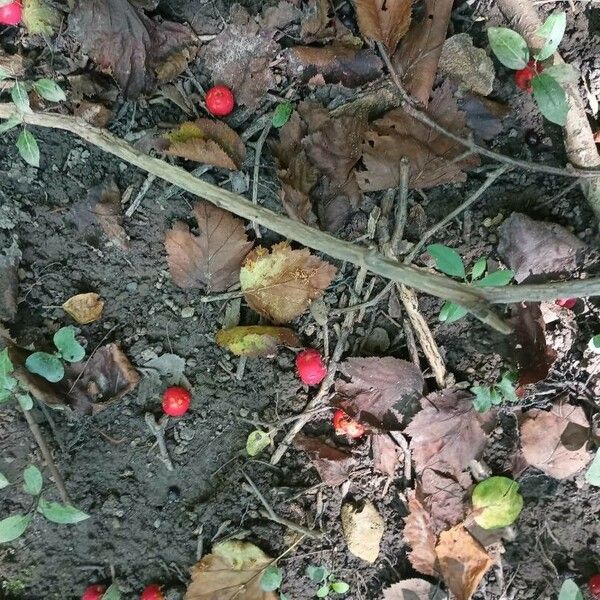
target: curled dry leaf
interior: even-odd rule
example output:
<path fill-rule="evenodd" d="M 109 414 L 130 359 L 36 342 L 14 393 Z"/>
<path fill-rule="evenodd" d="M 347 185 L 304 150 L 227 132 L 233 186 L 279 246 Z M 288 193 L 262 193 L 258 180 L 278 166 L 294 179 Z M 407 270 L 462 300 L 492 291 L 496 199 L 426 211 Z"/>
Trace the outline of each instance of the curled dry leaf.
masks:
<path fill-rule="evenodd" d="M 433 526 L 430 515 L 421 502 L 417 495 L 417 492 L 411 490 L 407 493 L 409 509 L 409 513 L 405 520 L 405 524 L 403 535 L 405 542 L 409 545 L 411 549 L 408 555 L 409 560 L 414 569 L 421 573 L 428 575 L 437 575 L 437 570 L 436 565 L 437 559 L 435 549 L 437 538 L 433 530 Z"/>
<path fill-rule="evenodd" d="M 238 281 L 240 268 L 243 260 L 252 247 L 252 242 L 248 241 L 244 228 L 244 223 L 230 213 L 218 208 L 207 202 L 203 201 L 195 203 L 193 211 L 198 224 L 198 235 L 194 235 L 186 224 L 178 220 L 166 234 L 165 243 L 171 276 L 176 285 L 185 289 L 192 288 L 205 288 L 211 291 L 224 291 Z"/>
<path fill-rule="evenodd" d="M 372 502 L 368 499 L 359 503 L 345 502 L 341 508 L 341 518 L 344 537 L 348 546 L 348 550 L 355 556 L 371 564 L 375 562 L 379 554 L 380 544 L 384 531 L 384 521 Z"/>
<path fill-rule="evenodd" d="M 251 251 L 246 258 L 240 272 L 240 281 L 242 290 L 247 301 L 254 310 L 276 323 L 289 322 L 303 313 L 308 307 L 311 301 L 319 297 L 335 277 L 336 271 L 334 266 L 309 253 L 309 249 L 292 250 L 288 242 L 283 242 L 273 246 L 271 250 L 259 247 Z"/>
<path fill-rule="evenodd" d="M 413 0 L 356 0 L 356 11 L 359 28 L 363 36 L 382 43 L 390 55 L 394 53 L 400 40 L 408 31 L 411 21 Z"/>
<path fill-rule="evenodd" d="M 340 485 L 346 481 L 355 462 L 350 454 L 327 444 L 320 439 L 306 436 L 300 432 L 294 439 L 294 445 L 308 454 L 314 467 L 315 467 L 324 483 L 331 486 L 336 486 Z"/>
<path fill-rule="evenodd" d="M 216 341 L 219 346 L 224 347 L 237 356 L 257 357 L 262 356 L 274 356 L 278 346 L 301 347 L 301 342 L 292 330 L 283 327 L 265 326 L 256 326 L 239 326 L 218 331 L 216 335 Z"/>
<path fill-rule="evenodd" d="M 582 408 L 569 405 L 556 403 L 550 411 L 533 409 L 526 412 L 520 425 L 520 436 L 523 455 L 528 464 L 537 468 L 553 478 L 562 479 L 570 477 L 585 467 L 591 461 L 592 455 L 586 450 L 586 444 L 589 433 L 589 423 Z M 584 442 L 580 445 L 573 443 L 575 436 Z"/>
<path fill-rule="evenodd" d="M 12 245 L 5 250 L 0 255 L 0 320 L 12 320 L 16 314 L 17 310 L 18 288 L 18 269 L 22 254 L 15 240 Z"/>
<path fill-rule="evenodd" d="M 439 585 L 435 585 L 425 580 L 415 578 L 413 579 L 407 579 L 394 584 L 383 590 L 383 594 L 384 600 L 446 600 L 447 596 L 445 592 L 440 589 Z"/>
<path fill-rule="evenodd" d="M 192 579 L 183 600 L 277 600 L 278 594 L 271 592 L 266 592 L 261 589 L 260 582 L 262 571 L 273 563 L 272 559 L 256 546 L 246 541 L 232 539 L 214 545 L 211 553 L 203 557 L 192 569 L 191 575 Z"/>
<path fill-rule="evenodd" d="M 158 150 L 170 155 L 231 170 L 239 170 L 245 158 L 246 150 L 243 142 L 237 133 L 222 121 L 213 121 L 209 119 L 199 119 L 193 122 L 185 122 L 176 130 L 157 141 Z"/>
<path fill-rule="evenodd" d="M 68 314 L 76 321 L 80 324 L 86 324 L 91 323 L 97 320 L 101 317 L 105 303 L 103 299 L 96 293 L 92 292 L 75 295 L 68 299 L 62 306 L 63 310 Z"/>
<path fill-rule="evenodd" d="M 69 31 L 81 45 L 83 51 L 87 54 L 102 68 L 110 71 L 123 89 L 127 98 L 134 99 L 142 93 L 151 90 L 157 82 L 157 77 L 168 60 L 174 61 L 174 56 L 180 54 L 193 58 L 196 41 L 191 30 L 187 26 L 169 21 L 156 22 L 148 18 L 141 9 L 135 8 L 126 0 L 79 0 L 69 16 Z M 171 68 L 169 73 L 172 77 L 178 74 Z M 182 69 L 188 65 L 180 61 L 179 65 Z"/>

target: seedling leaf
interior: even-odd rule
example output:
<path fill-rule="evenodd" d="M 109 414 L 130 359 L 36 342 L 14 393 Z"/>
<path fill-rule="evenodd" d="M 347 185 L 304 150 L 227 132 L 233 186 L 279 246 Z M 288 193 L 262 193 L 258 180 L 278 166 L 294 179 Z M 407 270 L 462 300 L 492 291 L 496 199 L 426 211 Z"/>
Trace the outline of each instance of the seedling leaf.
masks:
<path fill-rule="evenodd" d="M 0 67 L 0 81 L 2 81 L 8 78 L 9 76 L 8 72 L 4 69 Z M 2 5 L 1 1 L 0 3 L 0 7 Z"/>
<path fill-rule="evenodd" d="M 583 594 L 581 590 L 573 580 L 568 579 L 563 582 L 559 593 L 558 600 L 584 600 Z"/>
<path fill-rule="evenodd" d="M 8 354 L 8 349 L 4 349 L 0 354 L 0 385 L 5 386 L 1 384 L 3 384 L 4 380 L 9 379 L 9 374 L 13 372 L 14 367 L 10 358 Z"/>
<path fill-rule="evenodd" d="M 316 583 L 320 583 L 324 581 L 328 577 L 329 573 L 328 569 L 323 566 L 319 566 L 311 565 L 306 568 L 306 574 L 312 581 Z"/>
<path fill-rule="evenodd" d="M 519 486 L 514 480 L 500 476 L 493 476 L 477 484 L 473 490 L 472 501 L 474 509 L 474 519 L 477 524 L 485 529 L 494 529 L 508 526 L 514 522 L 520 513 L 523 505 L 523 498 L 518 492 Z"/>
<path fill-rule="evenodd" d="M 273 565 L 271 565 L 265 569 L 260 580 L 260 585 L 263 591 L 267 592 L 271 592 L 277 590 L 281 586 L 283 579 L 283 571 L 279 568 Z"/>
<path fill-rule="evenodd" d="M 248 435 L 246 446 L 246 450 L 249 456 L 253 457 L 259 455 L 263 450 L 269 446 L 271 442 L 271 438 L 269 434 L 260 430 L 255 430 Z"/>
<path fill-rule="evenodd" d="M 26 359 L 25 366 L 30 372 L 41 376 L 53 383 L 61 381 L 64 376 L 64 367 L 59 358 L 54 355 L 44 352 L 35 352 Z"/>
<path fill-rule="evenodd" d="M 341 594 L 345 594 L 349 591 L 350 587 L 346 582 L 339 581 L 335 581 L 331 583 L 331 589 L 336 593 Z"/>
<path fill-rule="evenodd" d="M 66 101 L 66 95 L 59 85 L 54 81 L 50 79 L 41 79 L 33 82 L 33 88 L 40 96 L 49 101 L 54 102 Z"/>
<path fill-rule="evenodd" d="M 508 284 L 512 279 L 514 275 L 513 271 L 506 269 L 508 270 L 502 270 L 496 271 L 487 275 L 478 281 L 474 282 L 474 285 L 481 287 L 500 286 L 504 286 Z"/>
<path fill-rule="evenodd" d="M 501 395 L 493 388 L 486 386 L 473 386 L 470 391 L 476 396 L 473 400 L 473 406 L 476 411 L 482 413 L 488 411 L 493 405 L 497 405 L 501 403 L 502 399 Z"/>
<path fill-rule="evenodd" d="M 22 123 L 22 119 L 17 116 L 13 116 L 8 119 L 0 124 L 0 134 L 2 134 L 17 126 Z"/>
<path fill-rule="evenodd" d="M 451 323 L 456 321 L 460 319 L 465 316 L 468 312 L 468 310 L 461 306 L 452 302 L 448 301 L 442 306 L 442 309 L 440 310 L 439 319 L 442 322 Z"/>
<path fill-rule="evenodd" d="M 0 521 L 0 543 L 6 543 L 12 541 L 22 535 L 33 518 L 31 515 L 19 515 L 13 515 Z"/>
<path fill-rule="evenodd" d="M 550 121 L 559 125 L 564 126 L 566 121 L 566 117 L 569 110 L 569 104 L 564 90 L 555 78 L 545 73 L 542 73 L 535 76 L 532 80 L 533 95 L 543 116 Z"/>
<path fill-rule="evenodd" d="M 600 351 L 600 334 L 593 336 L 590 340 L 588 344 L 588 348 L 594 352 L 599 353 Z"/>
<path fill-rule="evenodd" d="M 316 595 L 319 598 L 324 598 L 328 596 L 331 588 L 330 588 L 329 584 L 326 584 L 322 586 L 317 590 Z"/>
<path fill-rule="evenodd" d="M 285 102 L 278 105 L 275 110 L 273 114 L 272 121 L 272 126 L 276 128 L 280 128 L 288 122 L 290 118 L 293 111 L 293 106 L 291 102 Z"/>
<path fill-rule="evenodd" d="M 485 273 L 487 266 L 487 260 L 484 256 L 476 261 L 472 268 L 471 272 L 471 276 L 473 280 L 478 279 Z"/>
<path fill-rule="evenodd" d="M 515 390 L 515 376 L 511 373 L 507 373 L 503 375 L 503 376 L 497 386 L 504 399 L 509 402 L 516 403 L 520 400 L 518 397 Z"/>
<path fill-rule="evenodd" d="M 558 47 L 564 35 L 566 27 L 566 13 L 562 12 L 557 12 L 549 15 L 546 20 L 536 33 L 545 40 L 545 44 L 535 57 L 538 61 L 542 61 L 552 56 Z"/>
<path fill-rule="evenodd" d="M 591 464 L 586 472 L 585 477 L 586 482 L 594 486 L 600 487 L 600 451 L 597 451 L 595 456 Z"/>
<path fill-rule="evenodd" d="M 29 465 L 23 472 L 24 482 L 23 488 L 25 492 L 31 495 L 36 496 L 41 493 L 43 485 L 43 479 L 42 474 L 38 468 L 33 465 Z"/>
<path fill-rule="evenodd" d="M 507 28 L 490 27 L 487 31 L 489 40 L 492 50 L 500 62 L 507 67 L 515 70 L 525 68 L 529 59 L 529 50 L 526 41 L 516 32 Z"/>
<path fill-rule="evenodd" d="M 121 600 L 121 594 L 116 584 L 112 583 L 109 587 L 104 593 L 101 598 L 101 600 Z"/>
<path fill-rule="evenodd" d="M 22 113 L 31 112 L 30 104 L 28 94 L 25 85 L 19 81 L 15 81 L 14 85 L 11 91 L 11 98 L 17 109 Z"/>
<path fill-rule="evenodd" d="M 27 411 L 32 409 L 33 405 L 33 400 L 29 394 L 17 394 L 17 400 L 19 403 L 22 409 L 23 410 Z"/>
<path fill-rule="evenodd" d="M 456 277 L 464 278 L 466 274 L 464 264 L 461 258 L 457 251 L 441 244 L 433 244 L 428 246 L 427 247 L 427 251 L 434 259 L 438 270 L 448 275 Z"/>
<path fill-rule="evenodd" d="M 40 154 L 38 145 L 36 140 L 32 133 L 25 129 L 23 129 L 16 142 L 16 146 L 23 160 L 34 167 L 39 167 Z"/>
<path fill-rule="evenodd" d="M 43 498 L 41 498 L 38 507 L 38 509 L 49 521 L 60 524 L 75 524 L 87 519 L 91 516 L 70 505 L 47 501 Z"/>
<path fill-rule="evenodd" d="M 72 363 L 81 361 L 85 355 L 85 349 L 76 341 L 75 337 L 76 329 L 72 326 L 68 326 L 60 329 L 56 332 L 53 338 L 53 341 L 63 359 Z"/>
<path fill-rule="evenodd" d="M 0 489 L 2 489 L 10 485 L 10 483 L 4 474 L 0 473 Z"/>

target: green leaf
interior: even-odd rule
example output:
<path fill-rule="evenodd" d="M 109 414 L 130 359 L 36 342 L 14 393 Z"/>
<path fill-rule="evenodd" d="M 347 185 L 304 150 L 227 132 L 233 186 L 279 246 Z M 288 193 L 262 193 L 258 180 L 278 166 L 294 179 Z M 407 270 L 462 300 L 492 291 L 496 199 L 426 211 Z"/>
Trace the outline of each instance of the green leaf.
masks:
<path fill-rule="evenodd" d="M 4 350 L 0 352 L 0 382 L 7 378 L 8 378 L 9 374 L 14 371 L 14 367 L 8 353 L 8 349 L 4 349 Z"/>
<path fill-rule="evenodd" d="M 12 392 L 9 390 L 4 389 L 0 388 L 0 404 L 2 404 L 6 403 L 10 401 L 12 396 Z"/>
<path fill-rule="evenodd" d="M 24 483 L 23 488 L 25 492 L 31 495 L 36 496 L 41 493 L 43 485 L 43 476 L 39 469 L 35 465 L 30 465 L 23 471 Z"/>
<path fill-rule="evenodd" d="M 271 438 L 269 434 L 260 430 L 255 430 L 248 435 L 246 446 L 246 450 L 249 456 L 253 457 L 259 455 L 263 450 L 269 446 L 271 442 Z"/>
<path fill-rule="evenodd" d="M 279 598 L 279 600 L 290 600 L 288 596 L 286 594 L 280 593 Z"/>
<path fill-rule="evenodd" d="M 341 594 L 345 594 L 349 591 L 350 587 L 346 582 L 339 581 L 335 581 L 331 583 L 331 589 L 336 593 Z"/>
<path fill-rule="evenodd" d="M 461 258 L 457 251 L 441 244 L 433 244 L 428 246 L 427 247 L 427 251 L 434 259 L 438 270 L 448 275 L 456 277 L 464 278 L 466 274 L 464 264 Z"/>
<path fill-rule="evenodd" d="M 290 102 L 285 102 L 278 105 L 275 110 L 273 114 L 272 121 L 272 127 L 279 128 L 286 124 L 289 120 L 293 111 L 293 104 Z"/>
<path fill-rule="evenodd" d="M 15 81 L 14 85 L 11 90 L 11 98 L 16 107 L 19 111 L 23 113 L 27 112 L 31 112 L 30 104 L 28 94 L 25 85 L 19 81 Z"/>
<path fill-rule="evenodd" d="M 485 386 L 472 386 L 471 391 L 475 396 L 472 402 L 475 410 L 482 413 L 488 411 L 491 407 L 493 403 L 492 400 L 492 388 Z"/>
<path fill-rule="evenodd" d="M 565 91 L 560 85 L 556 79 L 546 73 L 542 73 L 533 77 L 532 81 L 533 95 L 543 116 L 550 121 L 559 125 L 564 126 L 566 121 L 566 117 L 569 110 L 569 106 Z"/>
<path fill-rule="evenodd" d="M 585 479 L 588 484 L 595 486 L 600 487 L 600 451 L 597 451 L 595 456 L 593 460 L 585 474 Z"/>
<path fill-rule="evenodd" d="M 10 485 L 10 483 L 4 474 L 0 473 L 0 489 L 2 489 Z"/>
<path fill-rule="evenodd" d="M 109 587 L 104 593 L 101 598 L 101 600 L 121 600 L 121 594 L 119 589 L 115 583 L 112 583 Z"/>
<path fill-rule="evenodd" d="M 538 29 L 537 34 L 545 40 L 545 44 L 535 57 L 538 61 L 542 61 L 552 56 L 558 47 L 564 35 L 566 27 L 566 14 L 563 12 L 557 12 L 549 15 L 543 25 Z"/>
<path fill-rule="evenodd" d="M 53 338 L 53 342 L 64 360 L 72 363 L 81 361 L 85 356 L 85 350 L 82 345 L 77 342 L 75 338 L 76 328 L 72 326 L 68 326 L 60 329 L 56 332 Z"/>
<path fill-rule="evenodd" d="M 482 276 L 485 272 L 487 267 L 487 260 L 484 256 L 476 261 L 472 268 L 471 272 L 471 276 L 473 280 L 477 279 Z"/>
<path fill-rule="evenodd" d="M 568 579 L 563 582 L 559 593 L 558 600 L 584 600 L 583 594 L 581 590 L 573 580 Z"/>
<path fill-rule="evenodd" d="M 66 97 L 65 93 L 57 83 L 50 79 L 39 79 L 33 83 L 33 88 L 40 96 L 49 101 L 54 102 L 66 101 Z"/>
<path fill-rule="evenodd" d="M 32 519 L 32 515 L 19 515 L 13 515 L 0 521 L 0 543 L 6 543 L 12 541 L 22 535 L 31 521 Z"/>
<path fill-rule="evenodd" d="M 12 116 L 0 124 L 0 135 L 19 125 L 22 123 L 22 119 L 18 116 Z"/>
<path fill-rule="evenodd" d="M 588 348 L 594 352 L 596 352 L 596 353 L 600 352 L 600 334 L 593 336 L 588 343 Z"/>
<path fill-rule="evenodd" d="M 32 133 L 25 129 L 24 128 L 17 139 L 16 146 L 20 155 L 25 162 L 35 167 L 39 167 L 40 154 L 38 145 L 36 140 Z"/>
<path fill-rule="evenodd" d="M 452 302 L 448 301 L 442 306 L 442 308 L 440 311 L 439 318 L 440 322 L 451 323 L 456 321 L 468 314 L 468 310 L 461 306 Z"/>
<path fill-rule="evenodd" d="M 544 73 L 551 76 L 561 84 L 574 83 L 578 81 L 581 75 L 579 71 L 576 68 L 569 64 L 561 63 L 544 68 Z"/>
<path fill-rule="evenodd" d="M 33 400 L 29 394 L 17 394 L 17 400 L 21 406 L 22 410 L 27 411 L 31 410 L 33 407 Z"/>
<path fill-rule="evenodd" d="M 523 505 L 523 499 L 519 492 L 519 486 L 514 480 L 500 476 L 493 476 L 477 484 L 473 490 L 472 501 L 474 509 L 474 521 L 484 529 L 493 529 L 505 527 L 513 523 L 520 513 Z"/>
<path fill-rule="evenodd" d="M 283 570 L 273 565 L 271 565 L 265 569 L 261 577 L 260 582 L 261 589 L 266 592 L 271 592 L 277 590 L 281 586 L 283 579 Z"/>
<path fill-rule="evenodd" d="M 500 286 L 504 286 L 508 284 L 512 279 L 514 275 L 512 270 L 507 269 L 503 270 L 496 271 L 487 275 L 478 281 L 473 284 L 479 287 Z"/>
<path fill-rule="evenodd" d="M 61 23 L 61 13 L 46 0 L 25 0 L 23 7 L 23 23 L 27 30 L 28 34 L 51 36 Z"/>
<path fill-rule="evenodd" d="M 43 498 L 41 498 L 38 507 L 38 511 L 42 513 L 49 521 L 60 524 L 75 524 L 89 518 L 89 515 L 70 505 L 47 501 Z"/>
<path fill-rule="evenodd" d="M 41 376 L 50 382 L 55 383 L 62 380 L 64 376 L 64 367 L 59 358 L 51 354 L 43 352 L 35 352 L 26 359 L 25 365 L 28 371 Z"/>
<path fill-rule="evenodd" d="M 0 81 L 2 81 L 8 78 L 9 76 L 8 72 L 4 69 L 0 67 Z"/>
<path fill-rule="evenodd" d="M 507 67 L 516 70 L 524 68 L 529 60 L 529 50 L 526 41 L 516 32 L 507 28 L 489 27 L 487 31 L 490 44 L 492 50 L 500 62 Z"/>
<path fill-rule="evenodd" d="M 519 398 L 516 393 L 515 387 L 515 383 L 510 373 L 506 373 L 501 379 L 497 386 L 504 399 L 508 402 L 515 403 L 519 403 Z"/>
<path fill-rule="evenodd" d="M 306 574 L 312 581 L 316 583 L 320 583 L 324 581 L 329 575 L 329 571 L 323 566 L 319 566 L 311 565 L 306 568 Z"/>
<path fill-rule="evenodd" d="M 317 590 L 316 595 L 319 598 L 324 598 L 328 596 L 331 589 L 329 585 L 330 584 L 326 584 L 322 586 Z"/>

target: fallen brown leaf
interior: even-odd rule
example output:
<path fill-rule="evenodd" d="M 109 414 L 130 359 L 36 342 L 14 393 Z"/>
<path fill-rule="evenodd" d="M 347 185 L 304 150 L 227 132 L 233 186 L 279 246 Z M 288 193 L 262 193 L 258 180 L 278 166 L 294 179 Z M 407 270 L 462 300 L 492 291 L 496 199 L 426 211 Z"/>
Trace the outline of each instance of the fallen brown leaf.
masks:
<path fill-rule="evenodd" d="M 63 310 L 69 314 L 72 318 L 80 324 L 88 324 L 97 320 L 101 317 L 105 303 L 97 293 L 92 292 L 76 295 L 68 299 L 62 306 Z"/>
<path fill-rule="evenodd" d="M 447 600 L 447 595 L 439 586 L 422 579 L 413 578 L 415 579 L 407 579 L 394 584 L 383 590 L 383 594 L 384 600 Z"/>
<path fill-rule="evenodd" d="M 413 0 L 356 0 L 356 11 L 359 28 L 363 36 L 382 43 L 390 54 L 394 53 L 400 40 L 408 31 L 411 21 Z"/>
<path fill-rule="evenodd" d="M 112 111 L 101 104 L 83 100 L 74 105 L 73 112 L 74 116 L 81 118 L 92 125 L 99 128 L 105 128 L 111 119 L 113 115 Z"/>
<path fill-rule="evenodd" d="M 216 335 L 216 341 L 219 346 L 225 347 L 238 356 L 256 357 L 261 356 L 275 356 L 278 346 L 301 347 L 301 343 L 296 335 L 292 330 L 283 327 L 263 326 L 256 326 L 239 326 L 218 331 Z"/>
<path fill-rule="evenodd" d="M 224 291 L 239 280 L 239 273 L 242 262 L 252 247 L 244 230 L 244 223 L 230 213 L 218 208 L 207 202 L 203 201 L 195 204 L 193 210 L 199 229 L 199 234 L 195 235 L 190 231 L 188 225 L 180 221 L 175 222 L 172 228 L 165 235 L 165 247 L 167 251 L 170 273 L 176 285 L 185 289 L 192 288 L 205 288 L 211 291 Z"/>
<path fill-rule="evenodd" d="M 309 249 L 292 250 L 288 242 L 283 242 L 273 246 L 271 250 L 260 247 L 254 249 L 247 255 L 240 272 L 241 287 L 248 304 L 256 311 L 276 323 L 286 323 L 301 315 L 308 307 L 311 301 L 321 296 L 336 275 L 336 267 L 310 254 Z"/>
<path fill-rule="evenodd" d="M 587 435 L 583 438 L 584 442 L 579 448 L 575 448 L 576 444 L 572 444 L 572 436 L 566 435 L 575 430 L 582 429 L 589 434 L 589 422 L 582 408 L 565 404 L 555 403 L 549 412 L 533 408 L 524 414 L 520 427 L 520 436 L 523 455 L 528 464 L 537 468 L 553 478 L 562 479 L 570 477 L 586 466 L 593 457 L 586 448 Z M 577 430 L 577 437 L 581 438 Z"/>
<path fill-rule="evenodd" d="M 134 7 L 126 0 L 88 0 L 77 2 L 69 17 L 69 32 L 81 45 L 83 52 L 89 55 L 100 67 L 111 71 L 129 99 L 134 99 L 142 93 L 151 90 L 157 81 L 157 75 L 172 56 L 189 50 L 191 59 L 196 40 L 188 26 L 168 21 L 156 22 L 148 18 L 141 10 Z M 170 75 L 174 76 L 178 74 L 171 70 Z M 188 66 L 180 62 L 179 67 Z"/>
<path fill-rule="evenodd" d="M 371 564 L 376 561 L 380 550 L 380 543 L 383 536 L 385 523 L 383 519 L 372 502 L 368 499 L 359 503 L 345 502 L 341 508 L 341 519 L 344 538 L 348 546 L 349 553 Z"/>
<path fill-rule="evenodd" d="M 405 524 L 403 535 L 405 542 L 409 545 L 411 549 L 408 555 L 409 560 L 414 569 L 421 573 L 428 575 L 437 575 L 437 559 L 435 550 L 437 538 L 434 532 L 430 515 L 418 498 L 415 491 L 410 490 L 407 494 L 409 509 L 409 513 L 405 520 Z"/>
<path fill-rule="evenodd" d="M 282 30 L 293 24 L 299 22 L 302 13 L 298 7 L 288 1 L 280 0 L 276 6 L 268 6 L 264 8 L 260 19 L 260 23 L 263 28 L 272 28 Z"/>
<path fill-rule="evenodd" d="M 510 109 L 509 105 L 474 93 L 465 93 L 459 100 L 459 106 L 466 116 L 466 121 L 468 126 L 473 132 L 475 136 L 484 140 L 494 140 L 503 130 L 502 120 L 510 113 Z"/>
<path fill-rule="evenodd" d="M 11 54 L 5 53 L 3 49 L 0 48 L 0 69 L 6 73 L 11 78 L 17 79 L 24 76 L 26 71 L 25 61 L 22 55 L 18 54 Z M 6 83 L 6 79 L 3 84 Z"/>
<path fill-rule="evenodd" d="M 428 511 L 431 518 L 432 529 L 436 535 L 454 526 L 461 522 L 465 516 L 465 502 L 466 490 L 457 480 L 450 476 L 432 469 L 427 469 L 421 473 L 419 490 L 424 508 Z"/>
<path fill-rule="evenodd" d="M 301 21 L 301 36 L 304 41 L 310 42 L 332 37 L 335 33 L 335 29 L 329 16 L 330 5 L 328 0 L 309 0 L 305 7 Z"/>
<path fill-rule="evenodd" d="M 371 441 L 371 449 L 373 457 L 373 468 L 389 477 L 393 477 L 401 461 L 401 455 L 398 447 L 394 440 L 387 434 L 373 434 Z"/>
<path fill-rule="evenodd" d="M 0 320 L 9 321 L 15 317 L 17 311 L 18 289 L 19 278 L 18 277 L 18 269 L 22 254 L 15 240 L 12 245 L 0 253 Z"/>
<path fill-rule="evenodd" d="M 462 524 L 441 534 L 435 550 L 440 570 L 444 581 L 457 600 L 469 600 L 476 590 L 482 578 L 492 565 L 492 559 L 485 550 L 469 533 Z"/>
<path fill-rule="evenodd" d="M 294 439 L 294 445 L 308 454 L 313 465 L 316 469 L 323 482 L 327 485 L 334 487 L 340 485 L 346 481 L 355 462 L 350 454 L 327 444 L 320 439 L 306 436 L 300 432 Z"/>

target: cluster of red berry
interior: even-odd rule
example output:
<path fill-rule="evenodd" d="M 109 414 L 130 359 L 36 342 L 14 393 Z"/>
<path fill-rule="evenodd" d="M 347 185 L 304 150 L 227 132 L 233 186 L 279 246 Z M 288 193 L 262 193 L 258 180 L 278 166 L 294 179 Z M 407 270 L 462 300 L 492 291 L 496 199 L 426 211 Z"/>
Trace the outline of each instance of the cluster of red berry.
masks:
<path fill-rule="evenodd" d="M 5 25 L 12 26 L 17 25 L 21 22 L 23 9 L 21 4 L 18 0 L 13 2 L 0 6 L 0 25 Z"/>
<path fill-rule="evenodd" d="M 99 584 L 88 586 L 84 592 L 81 600 L 101 600 L 106 590 L 106 586 Z M 146 587 L 143 591 L 140 600 L 165 600 L 165 596 L 163 594 L 159 585 L 151 584 Z"/>

